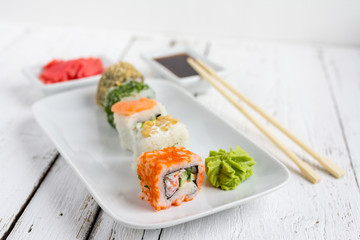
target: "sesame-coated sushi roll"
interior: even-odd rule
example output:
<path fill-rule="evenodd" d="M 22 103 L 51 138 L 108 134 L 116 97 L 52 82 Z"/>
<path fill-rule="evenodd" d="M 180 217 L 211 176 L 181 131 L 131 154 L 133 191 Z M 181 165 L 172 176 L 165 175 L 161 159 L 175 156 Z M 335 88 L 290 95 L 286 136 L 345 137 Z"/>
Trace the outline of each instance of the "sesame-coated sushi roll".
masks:
<path fill-rule="evenodd" d="M 162 150 L 143 153 L 139 158 L 137 171 L 140 184 L 142 190 L 139 194 L 140 198 L 147 200 L 157 211 L 159 210 L 168 208 L 172 205 L 178 206 L 184 201 L 191 201 L 197 194 L 202 186 L 204 167 L 201 157 L 182 147 L 170 147 Z"/>
<path fill-rule="evenodd" d="M 178 146 L 186 147 L 188 143 L 188 132 L 186 126 L 179 121 L 180 120 L 173 118 L 170 114 L 165 116 L 160 116 L 153 120 L 149 120 L 137 125 L 137 130 L 133 148 L 134 152 L 134 160 L 136 161 L 140 154 L 144 152 L 149 152 L 155 150 L 159 150 L 163 149 L 167 147 Z"/>
<path fill-rule="evenodd" d="M 96 102 L 100 107 L 104 108 L 105 95 L 110 88 L 119 86 L 127 82 L 132 81 L 143 82 L 144 78 L 142 74 L 130 64 L 126 62 L 120 62 L 107 68 L 101 77 L 98 83 L 97 91 L 96 96 Z"/>
<path fill-rule="evenodd" d="M 140 98 L 141 99 L 130 101 L 124 101 L 118 102 L 112 106 L 111 110 L 114 114 L 114 119 L 117 130 L 120 138 L 121 146 L 127 149 L 132 151 L 133 149 L 135 133 L 137 124 L 144 122 L 148 120 L 155 119 L 159 116 L 166 115 L 166 111 L 163 105 L 152 99 Z"/>

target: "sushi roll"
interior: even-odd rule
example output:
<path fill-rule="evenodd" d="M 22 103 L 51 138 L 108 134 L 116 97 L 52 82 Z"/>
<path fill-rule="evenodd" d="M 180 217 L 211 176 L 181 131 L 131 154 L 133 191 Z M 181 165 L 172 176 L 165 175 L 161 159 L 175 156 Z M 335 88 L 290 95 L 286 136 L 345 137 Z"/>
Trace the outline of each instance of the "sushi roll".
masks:
<path fill-rule="evenodd" d="M 157 211 L 171 207 L 173 205 L 178 206 L 184 201 L 191 201 L 198 193 L 202 185 L 204 168 L 203 162 L 200 156 L 182 147 L 171 147 L 161 150 L 157 150 L 150 152 L 146 152 L 141 155 L 138 160 L 137 174 L 140 181 L 141 191 L 139 195 L 142 199 L 147 200 Z"/>
<path fill-rule="evenodd" d="M 130 101 L 124 101 L 118 102 L 111 107 L 111 111 L 113 112 L 115 125 L 119 135 L 121 144 L 122 147 L 131 151 L 133 151 L 134 140 L 136 128 L 136 124 L 150 120 L 163 115 L 166 115 L 166 111 L 163 105 L 152 99 L 144 98 L 139 98 L 141 99 Z"/>
<path fill-rule="evenodd" d="M 136 135 L 134 143 L 134 161 L 138 158 L 141 153 L 145 152 L 149 152 L 155 150 L 160 150 L 167 147 L 176 146 L 181 146 L 186 147 L 188 143 L 188 131 L 185 125 L 180 122 L 179 120 L 174 118 L 170 115 L 160 116 L 153 120 L 149 120 L 142 123 L 138 123 L 137 128 Z"/>
<path fill-rule="evenodd" d="M 96 103 L 102 108 L 106 107 L 104 105 L 105 96 L 108 90 L 113 87 L 119 86 L 127 82 L 132 81 L 143 82 L 144 78 L 142 74 L 132 65 L 126 62 L 120 62 L 107 68 L 101 77 L 98 83 L 97 91 L 96 96 Z"/>
<path fill-rule="evenodd" d="M 113 87 L 108 90 L 105 96 L 105 100 L 104 104 L 105 108 L 105 111 L 107 115 L 107 119 L 110 125 L 115 128 L 114 117 L 112 110 L 111 112 L 111 107 L 116 103 L 120 101 L 128 101 L 135 100 L 141 98 L 155 98 L 155 93 L 148 85 L 141 82 L 132 81 L 121 85 L 117 87 Z"/>

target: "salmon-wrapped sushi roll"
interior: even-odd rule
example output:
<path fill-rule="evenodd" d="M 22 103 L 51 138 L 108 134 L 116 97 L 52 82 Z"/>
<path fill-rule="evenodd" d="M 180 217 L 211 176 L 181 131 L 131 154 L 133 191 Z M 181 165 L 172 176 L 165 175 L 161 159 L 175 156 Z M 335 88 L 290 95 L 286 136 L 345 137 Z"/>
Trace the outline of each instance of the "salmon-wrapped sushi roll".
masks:
<path fill-rule="evenodd" d="M 168 208 L 172 205 L 178 206 L 184 201 L 191 201 L 197 194 L 202 186 L 204 167 L 201 157 L 182 147 L 169 147 L 162 150 L 158 150 L 143 153 L 138 159 L 138 166 L 137 171 L 140 184 L 142 190 L 139 194 L 140 198 L 147 200 L 157 211 L 159 210 Z"/>
<path fill-rule="evenodd" d="M 121 144 L 124 148 L 132 151 L 134 142 L 135 133 L 137 124 L 140 124 L 148 120 L 155 119 L 160 116 L 166 115 L 166 111 L 163 105 L 152 99 L 145 98 L 141 98 L 136 100 L 130 101 L 123 101 L 115 103 L 110 110 L 114 113 L 114 119 L 117 130 L 119 134 Z"/>
<path fill-rule="evenodd" d="M 136 132 L 133 150 L 134 150 L 134 160 L 136 161 L 140 154 L 144 152 L 149 152 L 155 150 L 159 150 L 163 149 L 167 147 L 171 147 L 178 146 L 187 147 L 188 141 L 188 131 L 185 125 L 180 122 L 179 120 L 174 118 L 170 115 L 160 116 L 153 120 L 149 120 L 143 123 L 137 127 L 137 132 Z"/>

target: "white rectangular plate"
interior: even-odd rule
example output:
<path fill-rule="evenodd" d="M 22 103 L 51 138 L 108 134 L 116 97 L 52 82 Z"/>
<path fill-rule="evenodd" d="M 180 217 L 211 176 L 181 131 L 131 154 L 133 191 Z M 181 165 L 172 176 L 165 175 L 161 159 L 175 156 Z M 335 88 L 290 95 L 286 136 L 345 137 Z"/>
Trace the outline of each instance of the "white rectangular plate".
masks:
<path fill-rule="evenodd" d="M 282 164 L 230 126 L 216 115 L 200 104 L 193 97 L 180 87 L 165 81 L 154 79 L 145 80 L 156 92 L 158 101 L 164 104 L 170 114 L 179 119 L 187 126 L 190 136 L 189 150 L 198 154 L 205 160 L 210 150 L 227 149 L 239 145 L 251 155 L 257 163 L 254 167 L 254 175 L 239 185 L 235 190 L 225 191 L 212 187 L 205 176 L 203 186 L 198 195 L 193 201 L 186 202 L 179 206 L 157 212 L 145 201 L 140 199 L 138 195 L 140 191 L 139 181 L 135 170 L 131 169 L 132 153 L 120 148 L 119 139 L 116 131 L 107 123 L 105 114 L 95 103 L 96 85 L 55 95 L 44 99 L 34 104 L 33 111 L 38 122 L 57 147 L 59 151 L 83 182 L 101 207 L 105 211 L 116 220 L 129 227 L 147 229 L 167 227 L 189 221 L 231 208 L 280 188 L 289 179 L 289 172 Z"/>

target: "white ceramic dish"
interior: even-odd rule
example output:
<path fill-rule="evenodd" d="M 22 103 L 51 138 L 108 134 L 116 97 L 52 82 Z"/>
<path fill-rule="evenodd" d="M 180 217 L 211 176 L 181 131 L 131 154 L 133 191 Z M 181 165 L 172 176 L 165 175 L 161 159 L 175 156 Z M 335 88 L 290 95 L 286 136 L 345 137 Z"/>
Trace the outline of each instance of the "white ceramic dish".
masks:
<path fill-rule="evenodd" d="M 192 93 L 202 93 L 208 90 L 210 86 L 209 83 L 198 75 L 188 77 L 180 78 L 161 64 L 153 59 L 159 58 L 185 53 L 197 59 L 199 59 L 206 63 L 210 66 L 216 71 L 217 71 L 219 75 L 224 76 L 226 73 L 224 68 L 213 62 L 204 57 L 193 50 L 187 47 L 181 46 L 171 48 L 163 49 L 147 53 L 142 54 L 142 58 L 148 63 L 163 77 L 170 80 L 175 83 L 181 86 L 187 90 Z"/>
<path fill-rule="evenodd" d="M 254 167 L 254 175 L 239 185 L 235 190 L 225 191 L 212 187 L 205 177 L 203 187 L 196 198 L 179 206 L 157 212 L 152 208 L 150 204 L 137 196 L 140 191 L 139 182 L 135 170 L 131 170 L 131 153 L 121 148 L 116 130 L 107 123 L 105 114 L 94 102 L 96 86 L 89 87 L 70 91 L 45 98 L 34 104 L 33 109 L 35 117 L 40 125 L 57 147 L 59 151 L 83 182 L 104 211 L 126 226 L 134 228 L 151 229 L 167 227 L 192 220 L 234 207 L 271 192 L 283 186 L 289 177 L 289 172 L 282 164 L 245 137 L 240 133 L 196 101 L 189 93 L 173 84 L 162 80 L 146 79 L 147 83 L 157 92 L 157 100 L 161 102 L 167 107 L 169 114 L 181 119 L 183 123 L 187 125 L 190 135 L 190 145 L 189 149 L 204 158 L 208 156 L 209 150 L 227 149 L 238 145 L 250 153 L 257 163 Z"/>
<path fill-rule="evenodd" d="M 42 65 L 31 66 L 24 68 L 23 71 L 24 75 L 30 79 L 34 84 L 40 88 L 47 94 L 52 94 L 67 90 L 92 85 L 95 83 L 97 83 L 101 76 L 101 74 L 69 81 L 51 84 L 44 84 L 38 77 L 40 74 L 42 70 L 43 65 L 47 64 L 46 63 Z M 98 56 L 102 61 L 104 68 L 108 67 L 113 64 L 112 63 L 109 59 L 103 56 Z"/>

